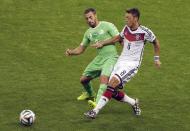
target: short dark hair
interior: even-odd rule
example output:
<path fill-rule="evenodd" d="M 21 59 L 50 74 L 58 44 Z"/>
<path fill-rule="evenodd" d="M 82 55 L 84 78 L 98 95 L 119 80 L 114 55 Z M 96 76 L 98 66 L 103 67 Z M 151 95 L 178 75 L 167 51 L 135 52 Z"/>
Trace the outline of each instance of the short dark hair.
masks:
<path fill-rule="evenodd" d="M 92 8 L 87 8 L 84 12 L 84 14 L 86 14 L 90 12 L 94 13 L 95 15 L 96 13 L 96 9 Z"/>
<path fill-rule="evenodd" d="M 140 16 L 140 12 L 138 8 L 130 8 L 132 9 L 128 9 L 127 8 L 126 13 L 129 13 L 133 15 L 133 16 L 138 18 L 139 20 Z"/>

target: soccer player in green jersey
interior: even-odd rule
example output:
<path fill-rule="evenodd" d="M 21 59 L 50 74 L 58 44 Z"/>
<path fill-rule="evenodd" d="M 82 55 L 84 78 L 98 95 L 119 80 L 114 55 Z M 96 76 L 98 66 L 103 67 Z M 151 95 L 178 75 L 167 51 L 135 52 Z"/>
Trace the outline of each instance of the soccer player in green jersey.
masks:
<path fill-rule="evenodd" d="M 85 90 L 77 99 L 80 100 L 88 100 L 88 104 L 93 107 L 95 107 L 101 96 L 106 89 L 109 78 L 110 75 L 116 62 L 118 57 L 115 45 L 111 44 L 110 45 L 104 46 L 101 48 L 97 49 L 97 55 L 88 65 L 84 71 L 80 79 L 80 81 L 83 86 Z M 85 32 L 83 39 L 81 43 L 77 48 L 73 49 L 67 49 L 65 54 L 68 56 L 79 55 L 83 53 L 88 46 L 97 42 L 100 41 L 106 40 L 114 37 L 118 35 L 119 33 L 116 27 L 111 23 L 103 21 L 99 21 L 97 18 L 96 10 L 92 8 L 89 8 L 84 11 L 84 15 L 88 25 L 89 25 L 89 29 Z M 96 100 L 93 98 L 95 98 L 95 94 L 91 85 L 91 80 L 98 77 L 100 77 L 100 86 L 97 95 Z"/>

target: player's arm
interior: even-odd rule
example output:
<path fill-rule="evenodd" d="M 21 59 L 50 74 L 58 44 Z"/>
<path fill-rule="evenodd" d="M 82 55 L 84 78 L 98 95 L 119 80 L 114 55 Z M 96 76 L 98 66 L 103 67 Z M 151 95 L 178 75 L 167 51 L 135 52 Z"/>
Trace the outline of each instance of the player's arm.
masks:
<path fill-rule="evenodd" d="M 143 27 L 146 32 L 145 35 L 145 40 L 151 42 L 149 43 L 153 43 L 154 49 L 154 63 L 157 68 L 160 68 L 161 63 L 160 60 L 160 44 L 158 40 L 154 34 L 151 30 L 145 27 Z"/>
<path fill-rule="evenodd" d="M 66 56 L 80 55 L 81 54 L 85 51 L 90 42 L 90 39 L 89 41 L 87 34 L 87 30 L 84 35 L 83 39 L 80 45 L 74 49 L 67 49 L 65 53 Z"/>
<path fill-rule="evenodd" d="M 160 60 L 160 44 L 158 40 L 159 39 L 155 39 L 153 42 L 154 50 L 154 62 L 157 68 L 160 68 L 161 63 Z"/>
<path fill-rule="evenodd" d="M 110 33 L 111 38 L 107 40 L 101 41 L 98 42 L 92 45 L 92 47 L 98 48 L 102 48 L 103 46 L 110 45 L 114 45 L 115 43 L 120 41 L 120 36 L 117 28 L 114 24 L 110 23 L 111 24 L 107 24 L 107 28 L 109 35 Z"/>
<path fill-rule="evenodd" d="M 67 49 L 65 53 L 66 57 L 67 56 L 80 55 L 81 54 L 85 51 L 86 47 L 81 44 L 81 45 L 77 47 L 74 49 Z"/>
<path fill-rule="evenodd" d="M 112 45 L 116 43 L 117 42 L 121 41 L 122 37 L 121 39 L 120 35 L 117 35 L 115 36 L 110 39 L 104 41 L 100 41 L 90 46 L 97 48 L 102 48 L 104 46 L 108 45 Z"/>
<path fill-rule="evenodd" d="M 124 46 L 124 42 L 123 38 L 121 39 L 120 37 L 119 44 L 122 46 Z"/>

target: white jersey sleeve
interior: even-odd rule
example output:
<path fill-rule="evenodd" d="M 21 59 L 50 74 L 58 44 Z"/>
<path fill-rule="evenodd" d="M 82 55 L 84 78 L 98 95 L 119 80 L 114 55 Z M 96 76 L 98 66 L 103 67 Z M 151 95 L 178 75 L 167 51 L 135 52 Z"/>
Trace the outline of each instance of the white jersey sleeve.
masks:
<path fill-rule="evenodd" d="M 145 36 L 145 40 L 151 42 L 152 43 L 156 38 L 155 34 L 149 29 L 145 27 L 144 26 L 145 33 L 146 31 Z"/>

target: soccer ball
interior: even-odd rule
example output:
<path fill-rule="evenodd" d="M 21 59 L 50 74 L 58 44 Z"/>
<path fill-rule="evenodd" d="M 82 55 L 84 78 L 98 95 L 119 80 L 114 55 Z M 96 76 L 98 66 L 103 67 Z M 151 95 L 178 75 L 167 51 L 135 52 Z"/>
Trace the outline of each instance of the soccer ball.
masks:
<path fill-rule="evenodd" d="M 34 123 L 35 119 L 35 115 L 33 111 L 29 110 L 23 110 L 20 114 L 20 118 L 19 119 L 21 124 L 26 126 L 30 126 Z"/>

